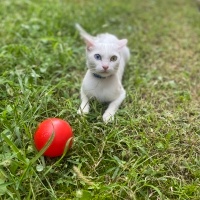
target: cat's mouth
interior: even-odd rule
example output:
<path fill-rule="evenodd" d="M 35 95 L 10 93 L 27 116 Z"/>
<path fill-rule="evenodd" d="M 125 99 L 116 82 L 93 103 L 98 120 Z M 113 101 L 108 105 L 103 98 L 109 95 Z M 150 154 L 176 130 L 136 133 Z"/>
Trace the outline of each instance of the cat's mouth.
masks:
<path fill-rule="evenodd" d="M 113 71 L 109 69 L 105 70 L 91 70 L 92 73 L 98 74 L 106 77 L 112 75 L 113 73 Z"/>
<path fill-rule="evenodd" d="M 105 70 L 103 71 L 99 72 L 105 74 L 109 73 L 109 71 Z"/>
<path fill-rule="evenodd" d="M 101 75 L 100 76 L 104 77 L 108 77 L 113 75 L 113 73 L 106 71 L 102 72 L 97 74 Z"/>
<path fill-rule="evenodd" d="M 101 75 L 107 77 L 105 76 L 109 76 L 113 74 L 108 71 L 103 71 L 99 73 Z"/>
<path fill-rule="evenodd" d="M 113 71 L 109 69 L 103 69 L 105 70 L 101 70 L 98 72 L 105 74 L 109 74 Z"/>

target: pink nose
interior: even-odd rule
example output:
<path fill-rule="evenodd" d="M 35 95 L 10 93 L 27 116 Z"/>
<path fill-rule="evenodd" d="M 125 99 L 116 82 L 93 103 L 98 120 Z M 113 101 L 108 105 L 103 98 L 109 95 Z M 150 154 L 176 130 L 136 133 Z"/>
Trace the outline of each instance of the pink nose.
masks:
<path fill-rule="evenodd" d="M 107 70 L 109 67 L 110 66 L 102 66 L 104 70 Z"/>

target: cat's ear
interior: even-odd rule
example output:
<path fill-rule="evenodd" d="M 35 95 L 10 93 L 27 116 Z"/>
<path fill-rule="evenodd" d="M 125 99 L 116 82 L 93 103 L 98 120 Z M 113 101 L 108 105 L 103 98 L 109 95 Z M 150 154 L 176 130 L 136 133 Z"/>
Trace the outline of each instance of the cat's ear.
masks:
<path fill-rule="evenodd" d="M 120 49 L 127 45 L 128 40 L 126 39 L 122 39 L 118 41 L 118 49 Z"/>
<path fill-rule="evenodd" d="M 94 45 L 94 37 L 87 33 L 80 25 L 76 23 L 75 25 L 77 30 L 79 31 L 81 36 L 84 40 L 86 44 L 87 50 L 91 50 Z"/>
<path fill-rule="evenodd" d="M 89 50 L 89 51 L 93 49 L 94 45 L 94 40 L 91 38 L 93 37 L 82 35 L 82 37 L 84 40 L 85 41 L 87 50 Z"/>

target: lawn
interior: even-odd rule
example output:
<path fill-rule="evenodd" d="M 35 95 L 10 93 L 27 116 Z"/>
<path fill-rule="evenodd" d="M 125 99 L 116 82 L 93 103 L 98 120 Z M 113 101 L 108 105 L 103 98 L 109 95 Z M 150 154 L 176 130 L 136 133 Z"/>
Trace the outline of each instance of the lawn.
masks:
<path fill-rule="evenodd" d="M 77 0 L 0 0 L 0 199 L 16 199 L 47 200 L 51 199 L 76 200 L 114 200 L 118 199 L 131 200 L 142 200 L 146 199 L 159 200 L 199 200 L 200 194 L 200 58 L 200 25 L 200 13 L 194 0 L 150 0 L 146 1 L 136 0 L 95 1 Z M 86 70 L 84 44 L 74 26 L 76 22 L 80 23 L 87 31 L 94 35 L 103 32 L 108 32 L 129 40 L 128 44 L 131 50 L 131 59 L 126 69 L 123 81 L 127 96 L 116 116 L 114 122 L 106 125 L 102 120 L 102 116 L 105 106 L 93 101 L 90 114 L 84 117 L 77 115 L 77 110 L 80 104 L 79 93 L 82 79 Z M 62 158 L 47 158 L 39 155 L 34 146 L 33 135 L 39 122 L 50 117 L 58 117 L 66 120 L 71 124 L 75 136 L 73 148 Z"/>

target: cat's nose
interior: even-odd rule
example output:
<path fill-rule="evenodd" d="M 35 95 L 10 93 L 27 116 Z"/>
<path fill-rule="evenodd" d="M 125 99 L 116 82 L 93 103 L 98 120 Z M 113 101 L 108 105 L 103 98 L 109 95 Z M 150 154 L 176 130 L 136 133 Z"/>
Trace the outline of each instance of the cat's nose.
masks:
<path fill-rule="evenodd" d="M 106 65 L 104 66 L 102 66 L 104 70 L 106 70 L 110 67 Z"/>

